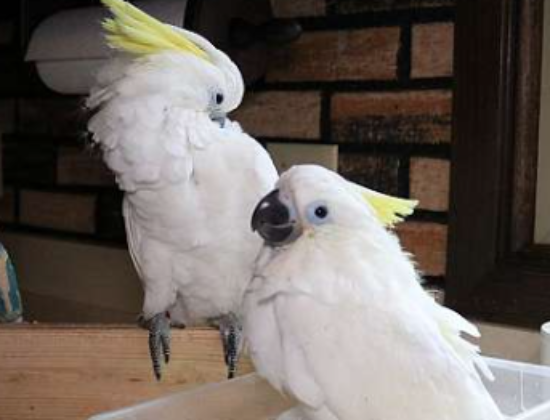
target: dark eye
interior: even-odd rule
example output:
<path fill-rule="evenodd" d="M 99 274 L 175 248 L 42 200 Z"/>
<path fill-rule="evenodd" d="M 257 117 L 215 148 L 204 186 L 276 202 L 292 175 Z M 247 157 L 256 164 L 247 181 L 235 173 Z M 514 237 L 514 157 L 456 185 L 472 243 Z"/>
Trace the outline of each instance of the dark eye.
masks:
<path fill-rule="evenodd" d="M 319 219 L 323 219 L 327 217 L 328 213 L 328 209 L 326 206 L 320 205 L 322 206 L 318 206 L 315 210 L 315 214 Z"/>
<path fill-rule="evenodd" d="M 216 93 L 215 97 L 215 101 L 217 105 L 221 105 L 224 100 L 224 95 L 221 93 Z"/>

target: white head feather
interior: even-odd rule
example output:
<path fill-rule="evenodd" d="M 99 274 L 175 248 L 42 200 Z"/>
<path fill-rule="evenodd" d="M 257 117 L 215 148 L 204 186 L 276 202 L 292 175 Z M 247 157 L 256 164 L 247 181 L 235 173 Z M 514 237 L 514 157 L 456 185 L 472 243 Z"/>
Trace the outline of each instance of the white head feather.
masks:
<path fill-rule="evenodd" d="M 159 188 L 188 179 L 193 170 L 193 164 L 189 153 L 192 148 L 202 148 L 216 139 L 223 139 L 219 123 L 213 121 L 236 108 L 242 100 L 244 89 L 242 77 L 237 67 L 226 54 L 216 48 L 203 37 L 183 29 L 165 25 L 123 0 L 102 0 L 115 17 L 104 22 L 108 44 L 118 52 L 101 71 L 87 101 L 88 107 L 96 112 L 87 125 L 94 141 L 102 147 L 106 163 L 115 174 L 120 187 L 128 192 L 141 188 Z"/>
<path fill-rule="evenodd" d="M 111 61 L 98 76 L 98 85 L 93 91 L 87 104 L 93 109 L 116 95 L 136 96 L 153 92 L 167 94 L 173 98 L 178 106 L 183 106 L 191 110 L 208 112 L 212 114 L 227 113 L 235 109 L 241 103 L 244 92 L 244 84 L 240 71 L 227 55 L 213 46 L 209 41 L 197 34 L 184 29 L 164 24 L 160 22 L 123 0 L 102 0 L 115 16 L 104 21 L 107 40 L 112 48 L 121 52 L 120 57 Z"/>

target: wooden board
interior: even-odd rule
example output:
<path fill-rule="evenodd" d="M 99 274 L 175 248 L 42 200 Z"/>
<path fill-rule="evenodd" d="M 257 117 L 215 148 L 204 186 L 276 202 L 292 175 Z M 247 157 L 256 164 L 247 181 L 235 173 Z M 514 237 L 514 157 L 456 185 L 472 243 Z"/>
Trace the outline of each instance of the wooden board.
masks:
<path fill-rule="evenodd" d="M 154 379 L 148 353 L 147 332 L 132 326 L 98 326 L 40 325 L 12 325 L 0 327 L 0 420 L 82 420 L 93 414 L 126 406 L 172 392 L 202 384 L 224 380 L 226 373 L 218 331 L 208 329 L 172 330 L 172 358 L 160 383 Z M 247 373 L 253 370 L 246 358 L 240 366 L 240 373 Z"/>
<path fill-rule="evenodd" d="M 152 401 L 130 409 L 125 409 L 95 417 L 90 420 L 183 420 L 263 420 L 274 419 L 293 405 L 293 400 L 282 396 L 256 374 L 250 374 L 243 377 L 230 381 L 207 385 L 188 391 L 175 394 Z"/>

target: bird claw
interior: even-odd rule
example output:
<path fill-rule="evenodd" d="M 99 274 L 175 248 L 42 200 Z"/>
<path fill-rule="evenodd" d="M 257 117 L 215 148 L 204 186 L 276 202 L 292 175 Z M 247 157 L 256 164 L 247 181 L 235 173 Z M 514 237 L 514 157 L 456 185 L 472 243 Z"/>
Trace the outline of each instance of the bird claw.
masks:
<path fill-rule="evenodd" d="M 161 365 L 161 356 L 164 356 L 164 360 L 165 364 L 168 364 L 170 359 L 170 321 L 165 313 L 161 313 L 152 317 L 150 320 L 146 321 L 146 327 L 149 331 L 149 346 L 153 369 L 156 379 L 160 380 L 162 376 Z"/>
<path fill-rule="evenodd" d="M 237 371 L 237 367 L 242 347 L 242 327 L 240 322 L 236 315 L 232 313 L 222 316 L 219 320 L 219 329 L 222 341 L 225 361 L 228 371 L 228 379 L 232 379 L 235 375 Z"/>

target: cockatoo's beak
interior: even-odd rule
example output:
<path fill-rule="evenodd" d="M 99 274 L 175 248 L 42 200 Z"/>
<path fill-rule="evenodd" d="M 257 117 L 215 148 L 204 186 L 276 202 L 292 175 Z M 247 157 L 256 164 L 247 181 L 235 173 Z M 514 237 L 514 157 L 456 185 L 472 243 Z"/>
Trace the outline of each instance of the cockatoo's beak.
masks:
<path fill-rule="evenodd" d="M 301 230 L 294 215 L 295 213 L 291 207 L 283 202 L 280 198 L 279 190 L 274 190 L 261 200 L 254 211 L 251 222 L 252 231 L 257 231 L 269 246 L 281 246 L 294 241 L 301 234 Z"/>
<path fill-rule="evenodd" d="M 214 111 L 210 113 L 210 119 L 215 122 L 219 124 L 221 128 L 224 128 L 226 121 L 227 117 L 226 113 L 219 111 Z"/>

